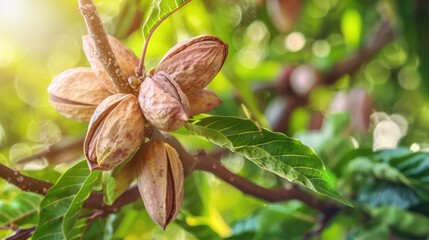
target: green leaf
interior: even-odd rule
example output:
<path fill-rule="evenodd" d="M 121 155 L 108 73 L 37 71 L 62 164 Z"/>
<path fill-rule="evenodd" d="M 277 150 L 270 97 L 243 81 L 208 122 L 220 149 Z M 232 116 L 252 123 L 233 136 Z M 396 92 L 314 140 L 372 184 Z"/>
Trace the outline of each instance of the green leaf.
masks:
<path fill-rule="evenodd" d="M 153 0 L 147 17 L 143 26 L 143 35 L 144 39 L 148 38 L 156 27 L 169 16 L 185 4 L 192 0 Z"/>
<path fill-rule="evenodd" d="M 189 123 L 185 126 L 195 134 L 209 140 L 210 142 L 238 153 L 252 161 L 260 167 L 276 174 L 292 182 L 300 185 L 322 195 L 327 196 L 347 205 L 352 206 L 349 202 L 341 197 L 335 190 L 333 184 L 329 178 L 322 161 L 317 156 L 312 149 L 304 145 L 300 141 L 291 138 L 281 133 L 272 132 L 264 128 L 260 128 L 251 120 L 233 117 L 210 116 L 206 118 Z"/>
<path fill-rule="evenodd" d="M 251 215 L 233 224 L 233 236 L 229 239 L 282 239 L 282 237 L 287 236 L 287 239 L 298 239 L 311 229 L 317 221 L 314 210 L 304 207 L 300 202 L 289 202 L 285 203 L 281 203 L 267 204 L 267 206 L 256 211 Z M 271 223 L 276 222 L 276 225 Z"/>
<path fill-rule="evenodd" d="M 63 217 L 69 210 L 71 215 L 75 212 L 77 207 L 83 203 L 88 195 L 91 189 L 90 185 L 95 176 L 100 174 L 95 171 L 91 174 L 86 162 L 87 161 L 81 161 L 66 171 L 58 180 L 54 186 L 50 188 L 40 205 L 40 211 L 39 222 L 32 239 L 64 239 L 65 237 L 63 230 L 63 219 L 69 224 L 77 220 L 68 220 Z M 88 182 L 87 179 L 91 179 Z"/>
<path fill-rule="evenodd" d="M 347 169 L 349 173 L 348 175 L 356 177 L 357 174 L 376 179 L 380 183 L 381 181 L 399 184 L 400 185 L 405 186 L 412 190 L 422 199 L 429 200 L 429 178 L 427 177 L 429 174 L 429 153 L 421 152 L 414 153 L 407 149 L 395 149 L 393 150 L 388 150 L 380 151 L 370 155 L 357 157 L 348 165 Z M 403 190 L 398 190 L 398 194 L 402 195 Z M 365 182 L 370 179 L 365 178 Z M 378 188 L 380 192 L 382 189 Z M 390 193 L 394 193 L 391 190 Z"/>
<path fill-rule="evenodd" d="M 139 161 L 135 159 L 131 159 L 131 160 L 121 165 L 114 169 L 111 175 L 112 180 L 113 183 L 109 186 L 113 201 L 112 202 L 123 193 L 128 189 L 131 184 L 136 178 L 136 165 Z"/>
<path fill-rule="evenodd" d="M 105 203 L 109 205 L 113 204 L 114 200 L 116 199 L 115 194 L 115 190 L 114 192 L 115 186 L 115 180 L 110 172 L 103 172 L 102 177 L 102 184 L 103 188 L 104 198 Z"/>
<path fill-rule="evenodd" d="M 382 239 L 388 239 L 390 232 L 389 226 L 385 224 L 381 224 L 377 222 L 378 223 L 373 223 L 367 224 L 359 228 L 359 231 L 353 236 L 347 239 L 365 240 Z"/>
<path fill-rule="evenodd" d="M 36 194 L 28 192 L 20 192 L 14 199 L 9 202 L 3 201 L 5 200 L 0 200 L 0 226 L 8 225 L 9 224 L 14 223 L 30 216 L 37 213 L 38 207 L 42 197 Z"/>
<path fill-rule="evenodd" d="M 358 193 L 357 200 L 361 203 L 365 203 L 373 207 L 387 205 L 395 206 L 400 208 L 405 209 L 420 203 L 422 201 L 415 192 L 411 189 L 403 184 L 399 184 L 390 182 L 382 181 L 371 181 L 370 183 L 363 185 L 362 190 Z"/>
<path fill-rule="evenodd" d="M 88 227 L 88 223 L 86 223 L 86 227 L 83 236 L 77 239 L 81 240 L 85 240 L 104 239 L 112 239 L 112 237 L 108 235 L 111 233 L 109 229 L 108 230 L 106 224 L 106 220 L 102 218 L 99 218 L 94 221 L 91 221 L 91 223 Z"/>
<path fill-rule="evenodd" d="M 423 215 L 406 211 L 395 207 L 387 206 L 376 208 L 369 208 L 368 211 L 373 218 L 378 220 L 383 223 L 387 224 L 392 227 L 404 233 L 410 234 L 416 236 L 425 236 L 429 235 L 429 218 Z"/>
<path fill-rule="evenodd" d="M 217 240 L 222 239 L 219 235 L 214 232 L 209 226 L 204 224 L 198 225 L 194 225 L 190 226 L 184 219 L 176 219 L 174 223 L 178 225 L 182 228 L 188 232 L 189 232 L 198 239 L 211 240 Z"/>
<path fill-rule="evenodd" d="M 345 130 L 350 123 L 350 115 L 346 113 L 340 113 L 327 116 L 323 122 L 322 128 L 319 130 L 306 131 L 293 136 L 300 140 L 306 145 L 313 149 L 321 159 L 325 159 L 325 166 L 338 175 L 341 175 L 344 166 L 348 161 L 342 158 L 346 156 L 351 150 L 355 150 L 353 144 L 349 135 L 344 133 Z"/>
<path fill-rule="evenodd" d="M 201 172 L 196 172 L 186 177 L 184 184 L 185 196 L 186 196 L 183 200 L 181 208 L 181 212 L 185 212 L 185 215 L 199 216 L 203 215 L 207 212 L 206 208 L 206 204 L 210 203 L 211 192 L 210 189 L 211 189 L 207 179 Z"/>
<path fill-rule="evenodd" d="M 212 233 L 217 236 L 228 236 L 231 230 L 225 221 L 213 202 L 213 189 L 210 185 L 206 173 L 200 172 L 196 172 L 186 179 L 185 184 L 185 196 L 187 196 L 182 203 L 181 213 L 185 216 L 186 222 L 192 222 L 192 227 L 189 228 L 188 224 L 179 224 L 184 228 L 192 232 L 196 236 L 201 239 L 209 239 L 209 235 Z M 197 229 L 193 230 L 194 227 L 203 225 L 211 228 L 213 230 L 209 230 L 205 227 L 200 227 Z"/>
<path fill-rule="evenodd" d="M 179 225 L 175 223 L 173 223 L 168 226 L 165 231 L 159 228 L 155 228 L 151 231 L 151 235 L 152 239 L 160 239 L 179 240 L 183 239 L 190 240 L 197 240 L 197 239 L 192 233 L 187 231 Z"/>
<path fill-rule="evenodd" d="M 92 171 L 83 183 L 78 193 L 74 197 L 69 208 L 64 216 L 63 223 L 63 232 L 67 239 L 71 239 L 72 234 L 72 230 L 77 229 L 77 225 L 82 226 L 82 222 L 77 224 L 77 220 L 79 211 L 82 207 L 87 198 L 90 196 L 92 188 L 98 181 L 101 176 L 102 172 L 100 171 Z"/>
<path fill-rule="evenodd" d="M 70 240 L 77 239 L 82 239 L 85 235 L 85 231 L 87 224 L 88 218 L 80 218 L 75 221 L 74 224 L 73 228 L 69 231 L 67 232 L 66 239 Z"/>
<path fill-rule="evenodd" d="M 350 173 L 357 173 L 369 175 L 377 178 L 386 180 L 394 182 L 401 182 L 407 184 L 411 182 L 397 169 L 384 162 L 376 162 L 370 159 L 363 157 L 359 157 L 352 162 L 348 165 L 348 169 Z"/>
<path fill-rule="evenodd" d="M 106 225 L 105 220 L 101 218 L 95 219 L 90 220 L 88 216 L 87 218 L 79 218 L 75 223 L 74 227 L 69 233 L 66 239 L 69 240 L 82 240 L 105 239 L 112 239 L 112 238 L 109 234 L 111 233 L 110 230 L 107 230 L 105 225 Z M 104 234 L 104 239 L 99 236 L 103 236 Z"/>
<path fill-rule="evenodd" d="M 328 143 L 332 142 L 332 140 L 340 138 L 343 142 L 345 140 L 340 134 L 350 122 L 350 115 L 345 113 L 336 114 L 330 115 L 325 118 L 321 129 L 316 131 L 307 131 L 299 133 L 295 136 L 298 138 L 305 144 L 313 149 L 318 152 L 325 148 L 330 147 Z"/>

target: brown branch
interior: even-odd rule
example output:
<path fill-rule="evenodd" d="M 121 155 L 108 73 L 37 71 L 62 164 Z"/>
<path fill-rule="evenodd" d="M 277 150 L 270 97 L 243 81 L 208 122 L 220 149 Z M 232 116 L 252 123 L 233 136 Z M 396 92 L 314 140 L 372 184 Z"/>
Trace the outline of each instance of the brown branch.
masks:
<path fill-rule="evenodd" d="M 311 239 L 313 238 L 311 237 L 317 237 L 315 238 L 320 239 L 320 236 L 324 229 L 328 226 L 330 222 L 336 215 L 341 209 L 342 208 L 334 208 L 322 215 L 320 220 L 318 224 L 314 229 L 306 233 L 303 238 L 304 240 Z"/>
<path fill-rule="evenodd" d="M 335 206 L 318 199 L 303 191 L 295 185 L 289 188 L 279 188 L 271 189 L 260 186 L 252 182 L 247 179 L 235 174 L 222 165 L 220 161 L 201 151 L 198 155 L 198 163 L 195 169 L 209 172 L 236 188 L 245 194 L 270 202 L 276 202 L 292 200 L 292 199 L 299 200 L 311 207 L 323 213 Z"/>
<path fill-rule="evenodd" d="M 123 206 L 131 203 L 135 201 L 140 199 L 140 194 L 137 185 L 135 185 L 130 188 L 119 197 L 118 197 L 112 205 L 112 210 L 115 211 Z"/>
<path fill-rule="evenodd" d="M 45 181 L 23 175 L 18 171 L 10 168 L 0 163 L 0 177 L 24 191 L 32 192 L 38 194 L 45 195 L 49 189 L 53 186 L 53 184 Z M 116 201 L 110 206 L 104 203 L 104 195 L 100 192 L 93 192 L 90 196 L 86 201 L 84 205 L 85 208 L 94 209 L 104 210 L 109 213 L 114 212 L 119 208 L 136 200 L 140 197 L 137 187 L 132 187 L 127 191 L 116 199 Z"/>
<path fill-rule="evenodd" d="M 34 178 L 26 176 L 22 174 L 18 171 L 10 168 L 0 163 L 0 178 L 4 179 L 11 184 L 15 185 L 15 186 L 24 191 L 32 192 L 38 194 L 45 195 L 47 192 L 53 185 L 52 183 Z M 93 192 L 90 196 L 85 203 L 84 207 L 94 209 L 106 209 L 107 205 L 103 201 L 104 195 L 99 192 Z"/>
<path fill-rule="evenodd" d="M 169 135 L 165 135 L 157 131 L 153 133 L 155 137 L 168 143 L 178 151 L 184 167 L 185 175 L 190 175 L 193 171 L 198 170 L 209 172 L 246 194 L 270 202 L 277 202 L 290 200 L 294 199 L 299 200 L 322 213 L 327 214 L 338 208 L 336 205 L 318 199 L 306 192 L 295 186 L 290 188 L 281 188 L 273 189 L 265 188 L 253 183 L 247 179 L 239 176 L 233 173 L 226 168 L 216 159 L 202 152 L 196 155 L 192 155 L 187 152 L 176 138 Z M 112 205 L 105 205 L 102 200 L 103 195 L 96 196 L 93 194 L 89 197 L 85 205 L 86 208 L 101 209 L 102 213 L 98 212 L 96 216 L 106 216 L 110 213 L 115 212 L 122 207 L 135 201 L 140 199 L 140 194 L 136 185 L 126 191 L 119 197 L 115 201 Z"/>
<path fill-rule="evenodd" d="M 328 73 L 324 74 L 319 71 L 317 79 L 311 89 L 313 89 L 318 85 L 331 85 L 338 81 L 343 75 L 355 73 L 361 66 L 363 64 L 373 58 L 383 47 L 394 39 L 394 32 L 390 23 L 384 20 L 380 25 L 373 37 L 366 42 L 359 51 L 349 57 L 342 60 L 335 64 Z M 287 133 L 291 113 L 298 107 L 306 105 L 308 102 L 309 95 L 312 91 L 308 91 L 305 95 L 301 95 L 294 91 L 291 85 L 291 75 L 295 68 L 295 67 L 288 66 L 280 73 L 277 80 L 271 87 L 265 86 L 261 89 L 267 89 L 276 92 L 280 95 L 285 97 L 287 105 L 282 110 L 282 114 L 279 114 L 278 119 L 273 120 L 274 123 L 273 130 Z"/>
<path fill-rule="evenodd" d="M 273 131 L 282 132 L 287 132 L 288 128 L 288 122 L 292 115 L 294 110 L 299 107 L 304 106 L 308 103 L 308 98 L 306 97 L 302 97 L 293 95 L 291 96 L 286 96 L 283 100 L 287 103 L 281 107 L 283 108 L 278 110 L 282 112 L 282 114 L 279 114 L 279 117 L 273 120 L 272 129 Z"/>
<path fill-rule="evenodd" d="M 45 181 L 40 180 L 23 175 L 18 171 L 11 169 L 0 163 L 0 177 L 4 179 L 10 183 L 16 186 L 22 190 L 36 193 L 44 195 L 47 191 L 49 188 L 53 186 L 53 184 Z"/>
<path fill-rule="evenodd" d="M 88 209 L 93 209 L 97 210 L 90 214 L 91 218 L 106 217 L 110 214 L 116 212 L 121 208 L 126 205 L 130 204 L 140 199 L 140 194 L 137 185 L 134 185 L 127 190 L 120 196 L 116 199 L 112 205 L 105 204 L 104 199 L 104 195 L 98 192 L 96 193 L 93 192 L 85 202 L 84 207 Z"/>
<path fill-rule="evenodd" d="M 154 131 L 154 137 L 168 143 L 178 151 L 184 167 L 185 175 L 190 175 L 193 171 L 198 170 L 209 172 L 246 194 L 270 202 L 274 202 L 285 201 L 294 199 L 299 200 L 326 215 L 338 207 L 333 204 L 320 200 L 295 186 L 290 188 L 279 188 L 273 189 L 265 188 L 253 183 L 247 179 L 233 173 L 223 166 L 221 162 L 204 152 L 200 152 L 196 155 L 192 155 L 186 151 L 177 139 L 169 135 L 164 135 L 158 131 Z M 111 213 L 115 212 L 122 207 L 140 199 L 140 195 L 137 186 L 133 186 L 116 199 L 112 205 L 105 204 L 103 194 L 99 192 L 93 192 L 85 202 L 84 207 L 90 209 L 96 209 L 96 217 L 104 217 Z M 45 195 L 49 188 L 53 186 L 51 183 L 25 176 L 20 173 L 1 164 L 0 165 L 0 177 L 15 185 L 25 191 L 29 191 Z"/>
<path fill-rule="evenodd" d="M 161 133 L 159 130 L 155 129 L 152 133 L 153 134 L 153 138 L 161 140 L 167 143 L 175 149 L 178 153 L 182 162 L 184 170 L 185 176 L 190 175 L 194 170 L 196 167 L 198 163 L 198 157 L 191 155 L 182 145 L 177 139 L 170 135 Z"/>
<path fill-rule="evenodd" d="M 290 200 L 294 199 L 299 200 L 311 207 L 323 213 L 330 212 L 332 208 L 337 208 L 335 205 L 329 202 L 321 201 L 308 193 L 295 186 L 291 188 L 281 188 L 273 189 L 265 188 L 253 183 L 247 179 L 233 173 L 223 166 L 220 161 L 205 153 L 201 152 L 196 155 L 189 154 L 178 141 L 177 139 L 169 135 L 162 135 L 164 134 L 153 132 L 156 138 L 166 142 L 176 149 L 179 154 L 183 164 L 186 176 L 196 170 L 200 170 L 209 172 L 246 194 L 270 202 L 277 202 Z"/>
<path fill-rule="evenodd" d="M 87 28 L 94 43 L 96 49 L 96 53 L 100 61 L 119 92 L 124 93 L 133 93 L 132 88 L 128 85 L 128 80 L 119 64 L 118 63 L 109 43 L 108 38 L 94 4 L 93 0 L 79 0 L 79 9 L 86 22 Z"/>
<path fill-rule="evenodd" d="M 30 177 L 23 175 L 18 171 L 12 169 L 0 163 L 0 177 L 24 191 L 27 191 L 39 194 L 45 195 L 49 189 L 54 185 L 48 182 Z M 87 199 L 83 207 L 90 209 L 96 209 L 104 211 L 106 213 L 111 213 L 116 211 L 123 206 L 133 202 L 139 199 L 140 197 L 137 186 L 133 186 L 116 199 L 116 201 L 111 205 L 107 205 L 104 201 L 104 197 L 103 193 L 99 192 L 92 192 L 88 199 Z"/>
<path fill-rule="evenodd" d="M 373 38 L 368 41 L 358 52 L 336 64 L 326 76 L 323 83 L 328 84 L 332 84 L 334 83 L 343 76 L 347 74 L 352 74 L 359 69 L 361 65 L 374 57 L 378 52 L 382 48 L 388 43 L 394 39 L 394 33 L 390 23 L 386 21 L 382 22 L 380 27 L 377 31 Z"/>
<path fill-rule="evenodd" d="M 0 163 L 0 178 L 1 178 L 21 189 L 21 190 L 35 193 L 45 195 L 47 192 L 53 185 L 52 183 L 42 180 L 23 175 L 18 171 L 10 168 Z M 93 192 L 87 200 L 84 205 L 85 208 L 96 209 L 106 209 L 111 206 L 106 205 L 103 200 L 104 196 L 101 192 Z M 44 158 L 52 154 L 50 151 L 45 151 L 31 156 L 25 161 L 28 161 L 33 158 Z M 66 150 L 70 148 L 70 147 L 74 147 L 75 143 L 69 145 L 69 144 L 61 146 L 55 146 L 56 152 L 60 153 L 63 149 Z M 129 194 L 121 196 L 117 199 L 121 202 L 126 202 L 122 199 Z"/>
<path fill-rule="evenodd" d="M 258 186 L 247 179 L 239 176 L 233 173 L 226 168 L 216 159 L 202 152 L 201 152 L 196 155 L 192 155 L 186 151 L 177 139 L 169 135 L 164 135 L 159 132 L 154 134 L 156 138 L 165 141 L 177 150 L 183 163 L 185 174 L 186 176 L 191 174 L 194 170 L 200 170 L 212 173 L 217 177 L 223 180 L 244 193 L 269 202 L 277 202 L 290 200 L 294 199 L 299 200 L 311 207 L 325 214 L 337 208 L 337 206 L 331 203 L 320 200 L 295 186 L 291 188 L 283 188 L 271 189 Z M 140 195 L 137 186 L 133 186 L 126 191 L 119 197 L 115 201 L 111 206 L 105 205 L 102 200 L 103 194 L 96 196 L 92 194 L 85 203 L 85 207 L 90 208 L 103 210 L 107 213 L 115 212 L 123 206 L 140 199 Z"/>
<path fill-rule="evenodd" d="M 21 229 L 17 229 L 14 234 L 4 239 L 7 240 L 23 240 L 27 239 L 32 236 L 33 233 L 35 229 L 35 227 L 30 227 L 32 228 Z"/>

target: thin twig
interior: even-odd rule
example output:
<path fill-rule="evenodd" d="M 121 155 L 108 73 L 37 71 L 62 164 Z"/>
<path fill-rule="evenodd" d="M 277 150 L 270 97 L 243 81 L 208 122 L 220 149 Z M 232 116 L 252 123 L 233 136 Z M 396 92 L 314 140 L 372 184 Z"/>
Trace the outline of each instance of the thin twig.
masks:
<path fill-rule="evenodd" d="M 157 22 L 156 23 L 149 32 L 147 36 L 145 36 L 143 48 L 141 56 L 140 61 L 136 69 L 136 73 L 137 77 L 144 77 L 145 73 L 145 71 L 144 62 L 148 46 L 150 39 L 154 32 L 161 23 L 171 15 L 178 10 L 191 1 L 192 0 L 187 0 L 175 9 L 164 16 Z M 150 19 L 147 19 L 144 25 L 146 24 L 146 22 Z M 149 16 L 147 17 L 150 17 L 150 13 Z"/>
<path fill-rule="evenodd" d="M 79 0 L 79 9 L 81 13 L 85 20 L 90 35 L 94 42 L 94 44 L 98 58 L 100 61 L 119 92 L 124 93 L 133 93 L 132 88 L 128 85 L 128 80 L 119 64 L 118 63 L 111 47 L 109 43 L 108 38 L 96 9 L 94 2 L 91 0 Z"/>

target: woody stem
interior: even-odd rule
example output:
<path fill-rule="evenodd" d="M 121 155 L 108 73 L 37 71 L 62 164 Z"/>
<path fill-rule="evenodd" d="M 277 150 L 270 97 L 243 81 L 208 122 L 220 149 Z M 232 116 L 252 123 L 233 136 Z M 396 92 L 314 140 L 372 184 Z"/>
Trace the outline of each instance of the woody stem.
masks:
<path fill-rule="evenodd" d="M 98 14 L 93 0 L 78 0 L 79 5 L 79 9 L 86 23 L 88 31 L 90 35 L 93 40 L 96 51 L 97 56 L 102 65 L 119 92 L 124 93 L 133 93 L 133 89 L 128 85 L 128 80 L 118 62 L 109 43 L 108 38 L 100 18 Z"/>

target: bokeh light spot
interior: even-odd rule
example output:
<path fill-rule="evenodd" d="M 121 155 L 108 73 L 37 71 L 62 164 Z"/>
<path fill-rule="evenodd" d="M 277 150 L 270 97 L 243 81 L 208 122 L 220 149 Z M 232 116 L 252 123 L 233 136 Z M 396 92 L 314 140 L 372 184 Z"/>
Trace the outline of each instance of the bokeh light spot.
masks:
<path fill-rule="evenodd" d="M 392 121 L 396 123 L 400 129 L 401 133 L 401 137 L 405 136 L 407 134 L 408 130 L 408 123 L 404 116 L 403 116 L 399 114 L 392 114 L 390 117 Z"/>
<path fill-rule="evenodd" d="M 0 147 L 2 147 L 2 146 L 6 141 L 6 134 L 4 129 L 1 123 L 0 126 Z"/>
<path fill-rule="evenodd" d="M 393 149 L 397 147 L 398 141 L 400 140 L 402 133 L 401 135 L 401 130 L 400 128 L 394 121 L 390 120 L 384 120 L 377 124 L 373 134 L 374 140 L 373 150 L 389 149 Z"/>
<path fill-rule="evenodd" d="M 306 41 L 305 37 L 302 33 L 298 32 L 291 32 L 285 39 L 284 44 L 287 49 L 292 52 L 296 52 L 301 50 L 305 45 Z"/>
<path fill-rule="evenodd" d="M 233 23 L 234 27 L 237 27 L 240 23 L 242 19 L 242 14 L 243 14 L 241 9 L 238 5 L 234 5 L 231 10 L 232 12 L 232 14 L 230 14 L 231 18 L 231 20 Z"/>
<path fill-rule="evenodd" d="M 24 102 L 36 108 L 49 106 L 48 97 L 47 93 L 45 95 L 45 90 L 49 84 L 50 80 L 50 76 L 39 66 L 31 61 L 29 62 L 22 62 L 20 67 L 17 69 L 14 84 L 15 82 L 15 90 L 19 98 Z M 42 95 L 41 89 L 43 89 L 43 93 Z"/>
<path fill-rule="evenodd" d="M 262 57 L 262 53 L 260 50 L 251 48 L 247 47 L 249 48 L 243 48 L 239 53 L 239 59 L 240 63 L 249 68 L 255 68 L 260 62 Z"/>
<path fill-rule="evenodd" d="M 45 144 L 54 144 L 59 142 L 61 138 L 61 131 L 59 127 L 52 121 L 47 121 L 43 122 L 37 121 L 32 121 L 27 127 L 27 134 L 29 139 L 35 142 L 39 142 Z"/>
<path fill-rule="evenodd" d="M 390 44 L 384 48 L 382 52 L 385 57 L 384 59 L 386 60 L 389 65 L 396 67 L 402 66 L 406 61 L 407 59 L 407 53 L 403 48 L 402 46 L 397 43 L 392 43 L 394 44 Z"/>
<path fill-rule="evenodd" d="M 428 122 L 429 116 L 429 105 L 428 103 L 421 107 L 419 114 L 420 113 L 419 117 L 419 121 L 424 125 L 427 127 L 429 127 L 429 120 Z"/>
<path fill-rule="evenodd" d="M 366 65 L 365 70 L 365 76 L 368 80 L 370 82 L 376 85 L 381 85 L 387 82 L 390 76 L 390 69 L 386 63 L 380 60 L 374 60 L 372 61 Z"/>
<path fill-rule="evenodd" d="M 74 39 L 67 36 L 61 36 L 56 39 L 54 44 L 55 50 L 49 57 L 47 63 L 47 68 L 50 74 L 54 76 L 60 72 L 77 65 L 80 59 L 81 55 L 81 48 L 77 42 Z"/>
<path fill-rule="evenodd" d="M 31 148 L 26 144 L 24 143 L 16 143 L 10 148 L 9 153 L 9 158 L 11 162 L 15 162 L 20 159 L 24 158 L 30 155 L 32 152 Z"/>
<path fill-rule="evenodd" d="M 420 151 L 420 149 L 421 149 L 419 144 L 415 143 L 413 143 L 410 147 L 410 149 L 411 151 L 416 152 Z"/>
<path fill-rule="evenodd" d="M 15 53 L 14 46 L 10 43 L 9 42 L 2 39 L 0 39 L 0 68 L 4 68 L 7 67 L 14 62 L 15 58 Z"/>
<path fill-rule="evenodd" d="M 398 76 L 398 82 L 401 87 L 407 90 L 414 90 L 418 88 L 420 84 L 421 78 L 421 77 L 417 70 L 413 67 L 404 67 L 399 71 Z"/>
<path fill-rule="evenodd" d="M 327 41 L 323 40 L 318 40 L 320 41 L 316 41 L 312 46 L 312 50 L 315 56 L 322 58 L 326 57 L 330 54 L 331 50 L 331 46 L 330 45 Z"/>
<path fill-rule="evenodd" d="M 266 36 L 268 32 L 267 28 L 263 22 L 259 21 L 255 21 L 247 28 L 246 33 L 247 38 L 254 42 L 259 42 Z"/>
<path fill-rule="evenodd" d="M 291 86 L 295 92 L 301 95 L 308 93 L 315 83 L 317 79 L 317 74 L 314 68 L 311 67 L 307 65 L 302 65 L 298 67 L 291 73 L 290 79 L 291 83 Z"/>
<path fill-rule="evenodd" d="M 322 18 L 327 15 L 328 11 L 329 10 L 325 8 L 321 8 L 320 6 L 314 4 L 310 4 L 306 9 L 306 11 L 305 11 L 307 15 L 315 19 L 319 19 Z"/>

